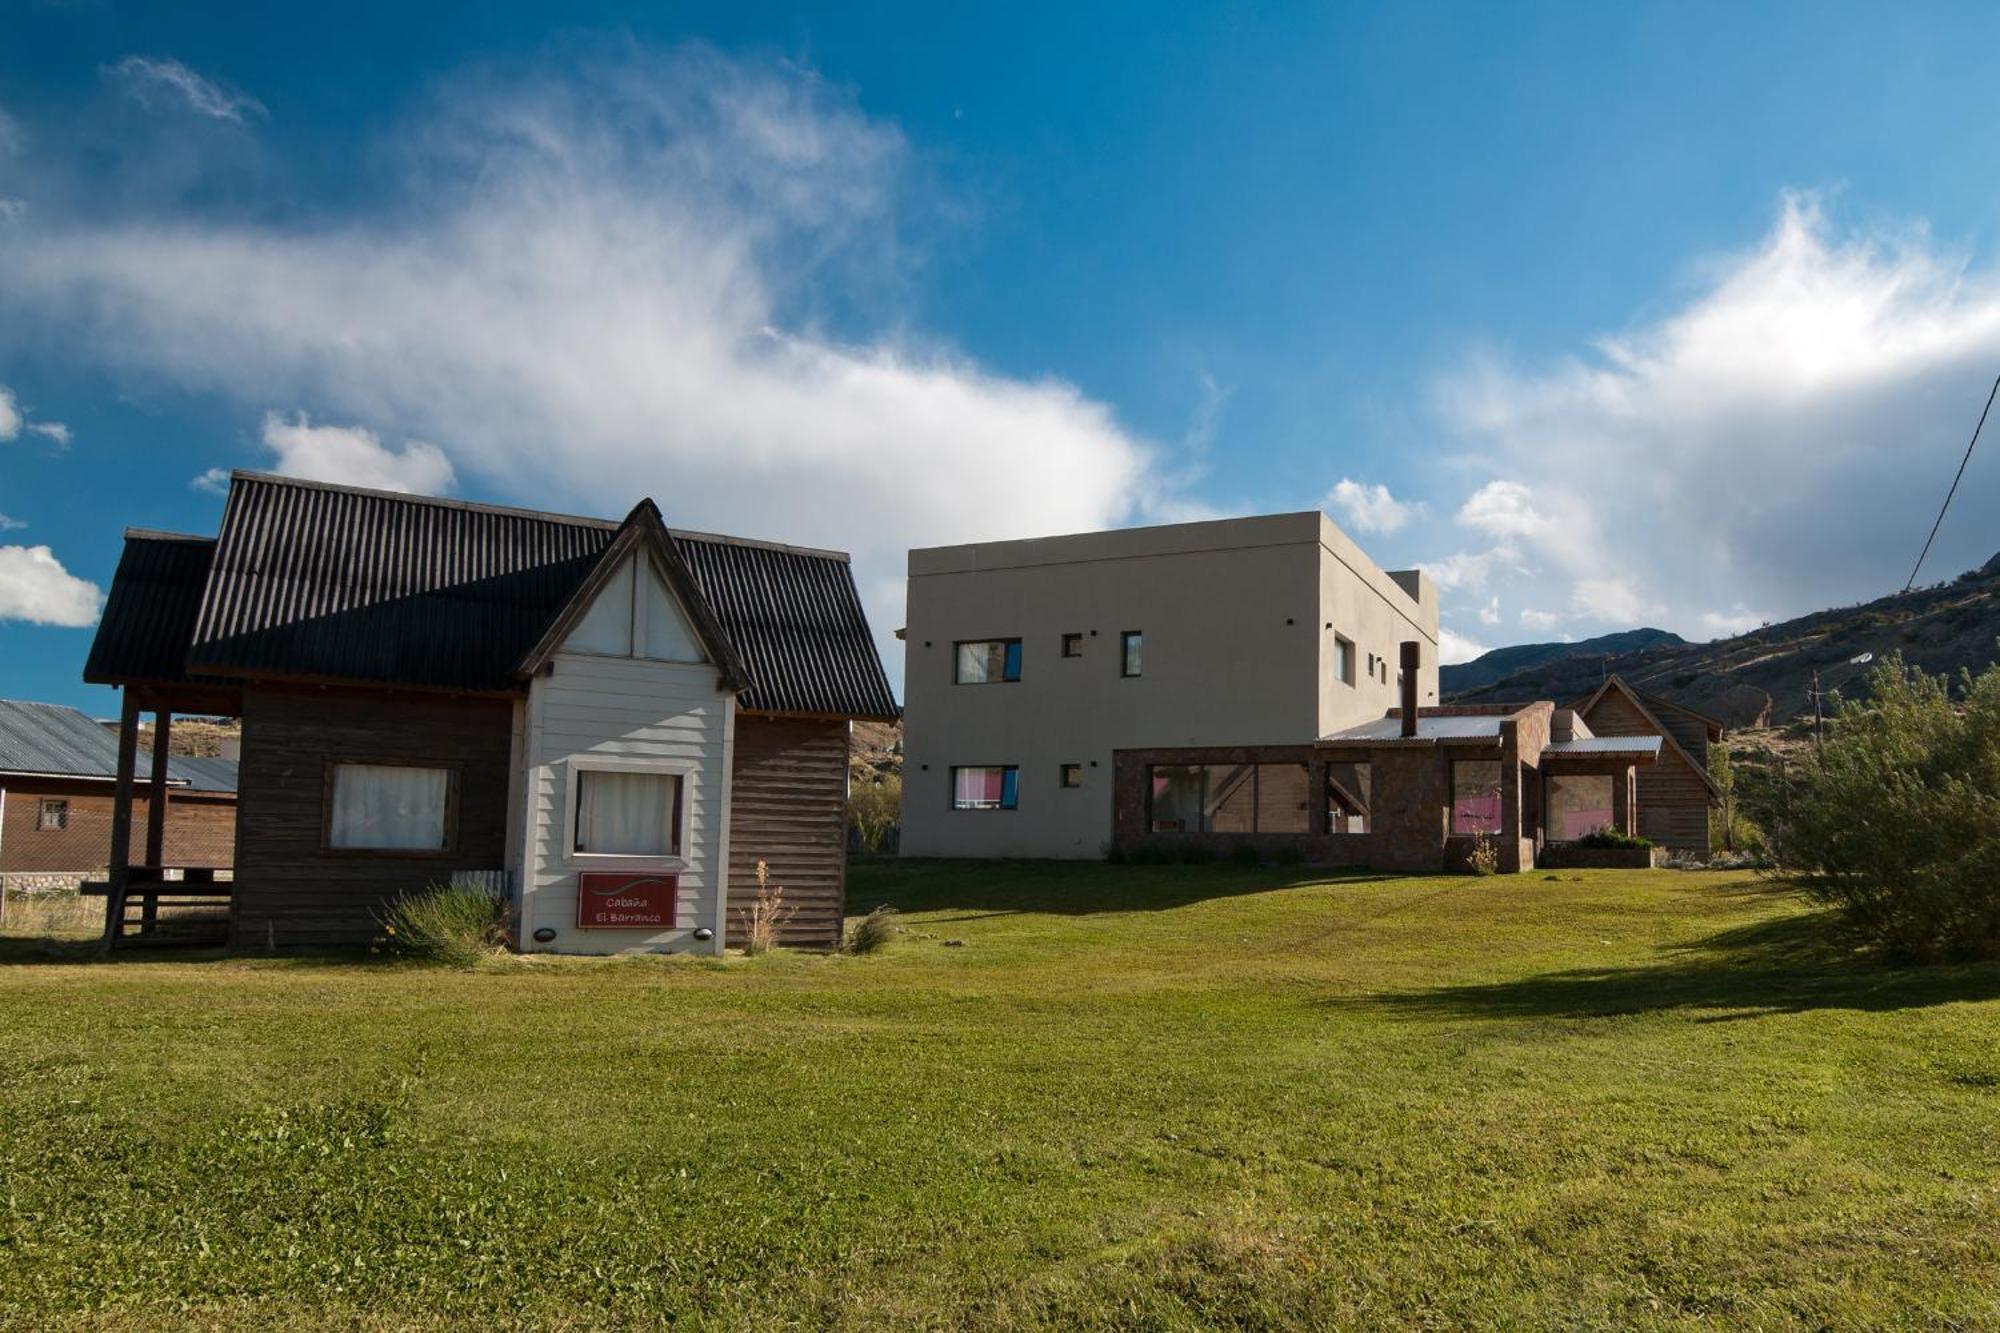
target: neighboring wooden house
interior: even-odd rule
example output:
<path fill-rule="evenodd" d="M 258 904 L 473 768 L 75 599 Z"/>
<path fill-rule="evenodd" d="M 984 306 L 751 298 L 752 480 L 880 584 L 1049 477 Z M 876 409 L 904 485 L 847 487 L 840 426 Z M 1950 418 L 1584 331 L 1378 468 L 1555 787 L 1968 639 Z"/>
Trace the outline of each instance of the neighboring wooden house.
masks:
<path fill-rule="evenodd" d="M 1710 846 L 1710 811 L 1720 804 L 1720 794 L 1708 772 L 1708 746 L 1720 742 L 1724 728 L 1719 721 L 1657 695 L 1638 690 L 1614 673 L 1593 693 L 1573 706 L 1595 736 L 1661 735 L 1666 739 L 1658 763 L 1638 772 L 1639 834 L 1678 852 L 1706 856 Z"/>
<path fill-rule="evenodd" d="M 104 870 L 110 860 L 117 753 L 116 741 L 103 725 L 70 706 L 0 699 L 0 879 L 17 884 L 56 883 Z M 173 756 L 167 766 L 164 837 L 168 858 L 180 865 L 227 869 L 232 863 L 236 806 L 237 765 L 228 761 Z M 134 817 L 146 822 L 149 802 L 143 797 L 135 802 Z"/>
<path fill-rule="evenodd" d="M 129 531 L 85 679 L 125 687 L 123 787 L 131 787 L 131 738 L 142 710 L 219 712 L 241 717 L 243 793 L 231 911 L 233 941 L 247 947 L 356 943 L 372 936 L 385 900 L 430 884 L 469 877 L 508 885 L 520 948 L 578 952 L 717 950 L 739 937 L 761 859 L 785 892 L 781 939 L 798 945 L 837 946 L 843 912 L 847 733 L 851 720 L 897 716 L 844 554 L 667 529 L 651 500 L 615 522 L 235 473 L 216 539 Z M 151 846 L 125 886 L 150 884 L 164 862 Z"/>

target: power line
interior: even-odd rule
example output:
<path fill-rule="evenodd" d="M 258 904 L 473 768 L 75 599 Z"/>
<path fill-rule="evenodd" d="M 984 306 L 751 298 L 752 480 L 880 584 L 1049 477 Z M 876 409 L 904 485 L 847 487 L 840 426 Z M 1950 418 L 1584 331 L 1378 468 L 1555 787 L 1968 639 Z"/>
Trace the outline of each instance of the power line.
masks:
<path fill-rule="evenodd" d="M 1913 588 L 1918 572 L 1932 545 L 1965 471 L 1996 396 L 2000 394 L 2000 377 L 1997 377 L 1993 386 L 1943 504 L 1903 591 L 1908 592 Z"/>

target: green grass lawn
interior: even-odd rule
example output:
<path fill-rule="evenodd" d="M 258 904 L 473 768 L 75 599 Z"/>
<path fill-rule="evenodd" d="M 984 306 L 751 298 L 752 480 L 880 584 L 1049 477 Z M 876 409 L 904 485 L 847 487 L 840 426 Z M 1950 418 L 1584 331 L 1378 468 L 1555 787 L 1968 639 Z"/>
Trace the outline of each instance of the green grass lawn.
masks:
<path fill-rule="evenodd" d="M 1603 872 L 1487 879 L 1381 879 L 1231 867 L 857 866 L 852 906 L 895 903 L 906 931 L 877 956 L 499 961 L 468 973 L 335 959 L 60 958 L 27 941 L 0 942 L 0 1325 L 323 1327 L 328 1326 L 1102 1326 L 1975 1328 L 2000 1326 L 2000 966 L 1883 970 L 1835 954 L 1799 900 L 1744 875 Z"/>

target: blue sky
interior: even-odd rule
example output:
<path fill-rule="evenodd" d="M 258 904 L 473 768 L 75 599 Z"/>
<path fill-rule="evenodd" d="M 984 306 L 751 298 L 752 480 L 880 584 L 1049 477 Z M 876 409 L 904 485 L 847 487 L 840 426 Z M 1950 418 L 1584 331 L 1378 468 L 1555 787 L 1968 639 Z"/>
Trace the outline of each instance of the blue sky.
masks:
<path fill-rule="evenodd" d="M 2000 360 L 2000 206 L 1988 95 L 2000 14 L 1989 7 L 1698 6 L 1106 7 L 412 6 L 124 5 L 0 5 L 0 694 L 112 706 L 77 678 L 125 525 L 213 531 L 216 470 L 245 466 L 614 515 L 651 493 L 674 523 L 850 549 L 880 632 L 900 624 L 902 553 L 909 545 L 1323 505 L 1387 566 L 1432 569 L 1454 652 L 1653 622 L 1698 638 L 1900 587 Z M 1977 457 L 1925 574 L 1946 578 L 2000 548 L 2000 466 Z"/>

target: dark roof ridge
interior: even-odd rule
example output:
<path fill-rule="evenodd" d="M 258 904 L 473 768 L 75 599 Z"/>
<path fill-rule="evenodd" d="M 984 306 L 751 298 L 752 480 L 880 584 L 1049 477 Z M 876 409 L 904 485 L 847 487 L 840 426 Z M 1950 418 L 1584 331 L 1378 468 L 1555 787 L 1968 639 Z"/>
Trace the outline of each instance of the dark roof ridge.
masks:
<path fill-rule="evenodd" d="M 172 541 L 212 545 L 217 541 L 216 537 L 137 527 L 127 527 L 123 533 L 125 539 L 161 541 Z"/>
<path fill-rule="evenodd" d="M 611 531 L 621 528 L 623 521 L 544 510 L 356 486 L 243 469 L 232 470 L 231 478 L 446 508 L 565 523 Z M 771 550 L 847 562 L 852 559 L 848 552 L 690 529 L 668 528 L 669 535 L 675 538 Z M 180 537 L 185 534 L 154 533 L 129 528 L 126 535 Z M 212 538 L 186 538 L 190 540 L 216 540 Z M 639 503 L 652 503 L 649 498 Z"/>

